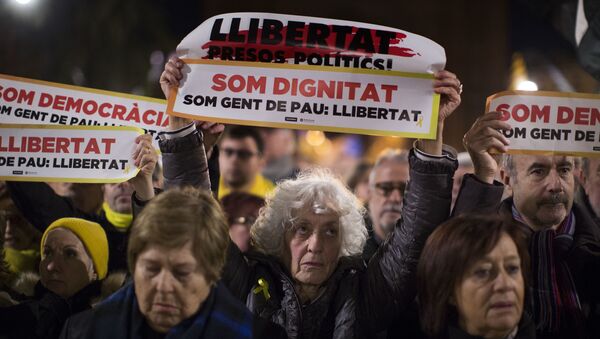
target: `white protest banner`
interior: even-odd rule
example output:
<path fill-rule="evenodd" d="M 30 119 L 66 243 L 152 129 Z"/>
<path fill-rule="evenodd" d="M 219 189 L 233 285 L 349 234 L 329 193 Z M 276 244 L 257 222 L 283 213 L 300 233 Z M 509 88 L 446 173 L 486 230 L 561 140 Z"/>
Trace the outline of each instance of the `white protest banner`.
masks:
<path fill-rule="evenodd" d="M 250 125 L 304 129 L 319 129 L 328 131 L 427 138 L 435 138 L 440 95 L 433 93 L 433 72 L 443 69 L 446 60 L 443 48 L 429 39 L 404 31 L 383 26 L 331 19 L 263 13 L 233 13 L 216 16 L 208 19 L 186 37 L 177 48 L 178 54 L 186 64 L 180 86 L 170 97 L 167 110 L 169 114 L 196 119 Z"/>
<path fill-rule="evenodd" d="M 214 16 L 208 19 L 184 38 L 177 48 L 180 57 L 191 59 L 228 60 L 272 63 L 286 63 L 300 65 L 389 70 L 417 73 L 432 72 L 443 69 L 445 65 L 445 52 L 441 46 L 427 38 L 405 31 L 380 25 L 324 18 L 266 13 L 231 13 Z"/>
<path fill-rule="evenodd" d="M 135 176 L 139 170 L 134 164 L 132 157 L 135 146 L 135 138 L 143 133 L 143 129 L 132 127 L 72 126 L 50 125 L 10 125 L 0 124 L 0 180 L 25 181 L 57 181 L 87 183 L 102 183 L 123 182 Z"/>
<path fill-rule="evenodd" d="M 502 132 L 510 140 L 509 153 L 518 154 L 541 154 L 545 155 L 560 154 L 579 156 L 600 156 L 600 95 L 577 93 L 509 91 L 505 91 L 493 95 L 487 98 L 486 111 L 500 111 L 503 115 L 502 119 L 511 125 L 512 130 Z"/>
<path fill-rule="evenodd" d="M 153 135 L 157 149 L 157 132 L 166 130 L 168 125 L 168 116 L 165 112 L 166 106 L 165 100 L 81 87 L 16 77 L 0 74 L 0 123 L 7 124 L 51 124 L 91 126 L 130 126 L 142 128 Z"/>

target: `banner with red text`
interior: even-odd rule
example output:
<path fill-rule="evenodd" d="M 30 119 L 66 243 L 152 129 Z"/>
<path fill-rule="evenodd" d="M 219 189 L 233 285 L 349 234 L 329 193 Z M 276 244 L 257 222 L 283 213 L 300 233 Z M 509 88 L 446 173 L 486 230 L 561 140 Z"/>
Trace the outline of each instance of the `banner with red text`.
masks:
<path fill-rule="evenodd" d="M 391 71 L 360 71 L 365 73 L 349 73 L 310 66 L 297 66 L 292 68 L 286 65 L 231 62 L 222 62 L 217 69 L 214 61 L 209 64 L 202 60 L 185 60 L 192 73 L 202 74 L 202 77 L 190 77 L 184 81 L 177 92 L 170 96 L 168 107 L 169 114 L 195 119 L 239 124 L 288 128 L 319 129 L 328 131 L 379 135 L 391 135 L 418 138 L 435 138 L 439 96 L 433 95 L 431 75 L 414 75 L 410 77 L 394 77 Z"/>
<path fill-rule="evenodd" d="M 487 98 L 486 111 L 500 111 L 503 115 L 503 120 L 510 124 L 513 129 L 502 132 L 510 140 L 509 153 L 518 154 L 565 154 L 577 156 L 600 156 L 600 95 L 576 93 L 546 92 L 505 91 L 493 95 Z"/>
<path fill-rule="evenodd" d="M 209 18 L 186 37 L 177 48 L 177 53 L 186 63 L 179 89 L 170 98 L 167 110 L 169 114 L 197 119 L 250 125 L 306 129 L 319 129 L 328 131 L 427 138 L 435 138 L 439 96 L 433 92 L 433 72 L 443 69 L 445 62 L 445 51 L 440 45 L 424 37 L 408 32 L 383 26 L 356 22 L 310 17 L 262 13 L 230 13 Z"/>
<path fill-rule="evenodd" d="M 135 146 L 136 137 L 144 133 L 142 129 L 131 127 L 71 126 L 49 125 L 10 125 L 0 124 L 0 180 L 27 181 L 58 181 L 88 183 L 106 183 L 123 182 L 137 175 L 139 170 L 134 164 L 132 157 Z"/>
<path fill-rule="evenodd" d="M 415 73 L 432 73 L 444 68 L 446 60 L 444 48 L 431 40 L 413 33 L 385 26 L 359 22 L 313 17 L 267 13 L 229 13 L 211 17 L 186 36 L 177 47 L 178 56 L 182 58 L 195 59 L 273 63 L 284 63 L 296 65 L 324 66 L 329 67 L 397 71 Z"/>
<path fill-rule="evenodd" d="M 0 74 L 0 123 L 7 124 L 50 124 L 92 126 L 129 126 L 138 127 L 153 135 L 157 150 L 157 132 L 166 130 L 168 126 L 168 116 L 165 112 L 166 106 L 165 100 L 81 87 L 16 77 Z"/>

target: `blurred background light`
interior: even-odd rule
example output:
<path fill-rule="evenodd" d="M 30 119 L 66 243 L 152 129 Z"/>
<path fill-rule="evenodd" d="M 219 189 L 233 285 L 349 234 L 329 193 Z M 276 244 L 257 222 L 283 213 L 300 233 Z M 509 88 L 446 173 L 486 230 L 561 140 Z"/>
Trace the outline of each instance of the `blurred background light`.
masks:
<path fill-rule="evenodd" d="M 325 134 L 321 131 L 311 131 L 313 130 L 306 132 L 306 140 L 309 145 L 315 147 L 320 146 L 324 143 L 326 139 Z"/>
<path fill-rule="evenodd" d="M 528 80 L 523 80 L 519 82 L 516 87 L 517 90 L 530 91 L 537 91 L 538 89 L 538 87 L 536 83 L 532 81 Z"/>
<path fill-rule="evenodd" d="M 322 143 L 315 147 L 315 151 L 318 156 L 323 157 L 332 156 L 333 145 L 332 144 L 331 140 L 327 139 L 324 139 Z"/>

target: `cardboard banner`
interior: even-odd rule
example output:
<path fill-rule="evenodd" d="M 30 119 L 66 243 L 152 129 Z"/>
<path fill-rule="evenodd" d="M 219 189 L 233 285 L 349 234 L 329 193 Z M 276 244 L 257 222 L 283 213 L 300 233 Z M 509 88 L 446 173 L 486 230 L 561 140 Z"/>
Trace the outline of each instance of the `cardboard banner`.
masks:
<path fill-rule="evenodd" d="M 194 119 L 250 125 L 304 129 L 317 129 L 340 132 L 427 138 L 435 138 L 440 95 L 433 93 L 433 72 L 444 69 L 445 55 L 443 48 L 429 39 L 404 31 L 383 26 L 331 19 L 263 13 L 233 13 L 216 16 L 208 19 L 186 37 L 177 48 L 177 53 L 186 63 L 180 88 L 170 95 L 167 113 Z"/>
<path fill-rule="evenodd" d="M 136 145 L 135 138 L 143 133 L 142 129 L 131 127 L 67 126 L 53 125 L 10 125 L 0 124 L 0 180 L 25 181 L 57 181 L 87 183 L 111 183 L 122 182 L 136 176 L 139 170 L 134 164 L 132 155 Z"/>
<path fill-rule="evenodd" d="M 23 78 L 0 74 L 0 123 L 7 124 L 50 124 L 92 126 L 127 126 L 138 127 L 153 135 L 155 147 L 158 150 L 157 137 L 157 132 L 166 130 L 168 126 L 168 116 L 165 112 L 166 104 L 165 100 L 74 86 Z"/>
<path fill-rule="evenodd" d="M 576 93 L 509 91 L 505 91 L 493 95 L 487 98 L 486 111 L 498 111 L 503 113 L 503 120 L 509 123 L 513 129 L 503 132 L 510 141 L 509 153 L 518 154 L 542 154 L 546 155 L 561 154 L 580 156 L 600 156 L 600 95 Z"/>

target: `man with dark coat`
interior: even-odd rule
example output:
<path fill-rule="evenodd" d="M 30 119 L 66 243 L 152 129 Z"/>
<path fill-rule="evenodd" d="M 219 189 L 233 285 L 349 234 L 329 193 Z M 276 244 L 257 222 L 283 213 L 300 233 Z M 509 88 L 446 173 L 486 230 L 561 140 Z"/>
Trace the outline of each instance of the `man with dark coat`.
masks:
<path fill-rule="evenodd" d="M 519 221 L 528 232 L 532 272 L 532 288 L 530 292 L 533 303 L 531 311 L 537 326 L 538 337 L 546 338 L 589 337 L 598 337 L 597 310 L 600 292 L 600 232 L 586 209 L 573 202 L 575 182 L 574 173 L 574 160 L 572 156 L 504 155 L 504 182 L 512 189 L 513 195 L 500 203 L 504 186 L 493 178 L 499 167 L 490 153 L 491 150 L 504 153 L 508 150 L 508 141 L 501 132 L 511 127 L 500 119 L 500 112 L 489 112 L 479 119 L 464 137 L 464 143 L 472 158 L 475 166 L 475 174 L 466 176 L 455 206 L 454 215 L 470 211 L 483 213 L 497 211 L 501 214 Z"/>

